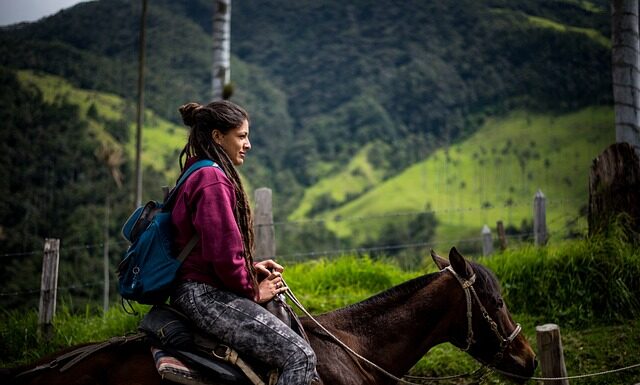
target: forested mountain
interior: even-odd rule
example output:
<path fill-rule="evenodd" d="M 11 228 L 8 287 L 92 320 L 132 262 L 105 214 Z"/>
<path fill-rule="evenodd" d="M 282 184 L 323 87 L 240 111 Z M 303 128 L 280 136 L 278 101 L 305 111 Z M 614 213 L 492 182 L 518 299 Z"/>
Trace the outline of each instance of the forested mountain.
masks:
<path fill-rule="evenodd" d="M 405 1 L 269 1 L 232 3 L 232 81 L 236 87 L 235 100 L 246 105 L 254 117 L 254 153 L 258 159 L 245 171 L 260 184 L 298 191 L 337 170 L 364 144 L 378 141 L 377 148 L 393 167 L 389 174 L 402 169 L 444 143 L 453 142 L 477 128 L 485 115 L 499 113 L 518 107 L 539 110 L 566 110 L 610 101 L 609 13 L 606 2 L 469 0 L 437 2 Z M 135 96 L 139 3 L 121 0 L 107 0 L 84 3 L 35 23 L 5 28 L 1 35 L 3 66 L 37 69 L 63 76 L 82 88 L 110 91 L 129 98 Z M 176 107 L 189 100 L 207 101 L 210 83 L 212 1 L 204 0 L 177 1 L 159 0 L 150 3 L 148 19 L 147 106 L 169 120 L 177 121 Z"/>
<path fill-rule="evenodd" d="M 369 192 L 447 147 L 461 143 L 490 121 L 517 111 L 560 116 L 592 106 L 611 105 L 610 46 L 610 16 L 607 1 L 542 0 L 370 1 L 308 0 L 233 1 L 231 35 L 233 100 L 245 106 L 252 116 L 252 150 L 242 172 L 253 187 L 266 186 L 274 189 L 276 220 L 311 218 L 333 213 L 353 213 Z M 17 253 L 34 250 L 36 240 L 53 233 L 71 234 L 68 228 L 84 207 L 95 206 L 86 217 L 99 214 L 107 191 L 114 190 L 113 236 L 132 199 L 131 144 L 137 76 L 137 50 L 141 5 L 135 0 L 103 0 L 82 3 L 36 22 L 0 28 L 1 91 L 4 96 L 2 135 L 15 143 L 2 157 L 8 180 L 0 208 L 2 247 L 0 253 Z M 164 141 L 175 135 L 161 157 L 163 167 L 177 168 L 176 151 L 186 132 L 181 130 L 176 108 L 187 101 L 209 101 L 213 1 L 205 0 L 156 0 L 149 2 L 147 25 L 146 105 L 150 124 L 162 127 Z M 80 108 L 63 93 L 51 99 L 17 80 L 16 71 L 25 69 L 62 77 L 78 89 L 109 93 L 123 100 L 117 113 L 101 111 L 100 100 Z M 107 142 L 123 150 L 125 159 L 118 169 L 124 176 L 122 189 L 117 190 L 95 150 Z M 157 197 L 158 186 L 172 183 L 161 170 L 147 169 L 145 173 L 146 197 Z M 337 238 L 341 231 L 311 229 L 302 243 L 344 242 Z M 326 183 L 344 175 L 352 179 L 351 189 L 336 197 L 326 193 Z M 415 223 L 425 227 L 421 238 L 433 236 L 436 219 L 422 216 Z M 98 226 L 84 234 L 78 242 L 99 238 Z M 50 167 L 40 171 L 33 163 L 48 156 Z M 78 190 L 70 190 L 68 180 L 80 182 Z M 386 243 L 396 233 L 384 230 Z M 5 268 L 3 278 L 16 274 Z M 48 144 L 48 134 L 58 139 Z M 73 163 L 74 156 L 85 160 Z M 424 210 L 424 201 L 415 210 Z"/>

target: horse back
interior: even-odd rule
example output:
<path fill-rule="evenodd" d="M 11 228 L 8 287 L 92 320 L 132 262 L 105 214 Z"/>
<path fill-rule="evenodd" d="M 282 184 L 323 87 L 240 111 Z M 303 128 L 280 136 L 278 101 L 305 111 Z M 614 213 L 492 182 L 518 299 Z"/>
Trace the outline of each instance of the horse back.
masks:
<path fill-rule="evenodd" d="M 143 339 L 120 344 L 109 345 L 94 352 L 65 370 L 61 371 L 66 362 L 55 364 L 53 360 L 57 357 L 87 345 L 79 345 L 56 353 L 49 357 L 45 358 L 30 366 L 13 369 L 8 373 L 3 373 L 1 378 L 6 378 L 1 382 L 11 385 L 114 385 L 118 384 L 129 385 L 154 385 L 161 384 L 161 379 L 156 370 L 149 350 L 149 346 Z M 44 368 L 26 373 L 25 372 L 39 366 Z"/>

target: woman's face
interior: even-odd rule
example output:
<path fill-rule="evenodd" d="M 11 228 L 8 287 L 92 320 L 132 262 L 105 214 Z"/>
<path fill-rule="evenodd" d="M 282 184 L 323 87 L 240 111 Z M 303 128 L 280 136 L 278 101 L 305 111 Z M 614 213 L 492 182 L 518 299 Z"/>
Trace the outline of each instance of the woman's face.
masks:
<path fill-rule="evenodd" d="M 242 165 L 247 152 L 252 148 L 249 139 L 249 123 L 245 119 L 242 125 L 223 134 L 218 130 L 214 130 L 212 134 L 215 142 L 220 144 L 234 165 L 237 166 Z"/>

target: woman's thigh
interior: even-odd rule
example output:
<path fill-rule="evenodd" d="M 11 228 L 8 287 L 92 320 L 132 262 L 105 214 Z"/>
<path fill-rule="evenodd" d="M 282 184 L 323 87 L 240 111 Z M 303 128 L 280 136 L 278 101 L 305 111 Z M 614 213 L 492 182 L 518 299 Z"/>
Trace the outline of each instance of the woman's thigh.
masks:
<path fill-rule="evenodd" d="M 269 364 L 282 367 L 292 354 L 310 354 L 311 349 L 307 343 L 290 328 L 261 306 L 253 301 L 226 291 L 217 289 L 205 284 L 190 282 L 182 285 L 177 290 L 173 300 L 176 305 L 181 308 L 198 327 L 229 345 L 241 354 L 250 355 Z"/>

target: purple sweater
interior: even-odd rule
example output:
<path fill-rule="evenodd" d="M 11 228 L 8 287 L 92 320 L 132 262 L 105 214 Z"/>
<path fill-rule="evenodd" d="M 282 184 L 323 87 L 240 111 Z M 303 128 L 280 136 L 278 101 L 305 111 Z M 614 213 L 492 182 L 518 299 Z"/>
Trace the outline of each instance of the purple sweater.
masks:
<path fill-rule="evenodd" d="M 255 292 L 250 275 L 245 266 L 243 243 L 240 231 L 235 220 L 234 209 L 236 202 L 233 186 L 222 170 L 216 167 L 204 167 L 191 174 L 178 191 L 172 211 L 172 221 L 177 253 L 180 252 L 196 232 L 200 235 L 200 240 L 181 266 L 177 278 L 178 282 L 191 280 L 226 289 L 244 297 L 255 299 Z M 193 158 L 186 161 L 185 170 L 197 159 Z"/>

